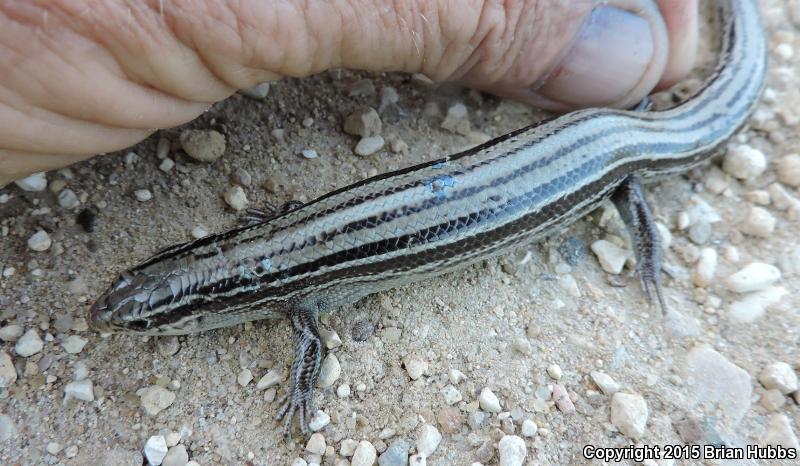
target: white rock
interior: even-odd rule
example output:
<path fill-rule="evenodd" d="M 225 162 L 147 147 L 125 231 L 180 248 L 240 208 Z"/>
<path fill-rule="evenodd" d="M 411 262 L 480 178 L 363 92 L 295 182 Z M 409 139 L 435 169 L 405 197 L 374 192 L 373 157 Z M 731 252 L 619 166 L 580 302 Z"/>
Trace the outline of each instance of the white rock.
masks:
<path fill-rule="evenodd" d="M 800 187 L 800 154 L 789 154 L 776 161 L 776 169 L 775 171 L 780 182 L 792 187 Z"/>
<path fill-rule="evenodd" d="M 205 237 L 209 235 L 209 234 L 208 230 L 203 226 L 200 225 L 196 226 L 191 230 L 191 234 L 193 238 L 198 239 Z"/>
<path fill-rule="evenodd" d="M 168 452 L 168 450 L 164 436 L 159 435 L 157 436 L 151 436 L 147 441 L 144 448 L 143 453 L 145 457 L 152 466 L 160 466 Z"/>
<path fill-rule="evenodd" d="M 689 224 L 680 229 L 684 229 L 690 225 L 701 221 L 711 224 L 715 223 L 721 220 L 719 213 L 701 197 L 695 194 L 690 197 L 686 212 L 688 216 Z"/>
<path fill-rule="evenodd" d="M 239 186 L 232 186 L 224 193 L 223 197 L 226 203 L 232 208 L 237 211 L 243 210 L 247 207 L 249 203 L 246 195 L 243 189 Z"/>
<path fill-rule="evenodd" d="M 762 395 L 761 400 L 761 404 L 767 411 L 774 412 L 779 410 L 785 405 L 786 401 L 786 396 L 777 389 L 770 389 L 765 391 Z"/>
<path fill-rule="evenodd" d="M 45 251 L 51 247 L 52 241 L 48 233 L 43 230 L 39 230 L 28 238 L 27 244 L 30 249 L 34 251 L 40 252 Z"/>
<path fill-rule="evenodd" d="M 147 189 L 142 189 L 134 191 L 134 195 L 138 201 L 142 202 L 146 202 L 152 199 L 152 192 Z"/>
<path fill-rule="evenodd" d="M 170 448 L 167 453 L 162 462 L 162 466 L 187 466 L 189 461 L 188 457 L 188 453 L 184 445 L 178 445 Z"/>
<path fill-rule="evenodd" d="M 198 161 L 203 162 L 210 163 L 215 161 L 224 155 L 226 147 L 226 140 L 224 135 L 214 130 L 183 130 L 179 137 L 180 142 L 182 147 L 188 156 Z"/>
<path fill-rule="evenodd" d="M 418 433 L 416 443 L 417 452 L 429 458 L 437 449 L 442 439 L 441 433 L 433 426 L 429 424 L 423 424 Z"/>
<path fill-rule="evenodd" d="M 296 458 L 292 461 L 291 466 L 309 466 L 307 462 L 304 459 L 300 458 Z"/>
<path fill-rule="evenodd" d="M 417 380 L 427 371 L 428 367 L 428 363 L 424 360 L 415 355 L 412 354 L 407 356 L 404 360 L 404 365 L 407 372 L 409 376 L 412 380 Z"/>
<path fill-rule="evenodd" d="M 341 346 L 342 341 L 337 332 L 329 330 L 324 329 L 320 329 L 319 333 L 322 341 L 326 348 L 330 350 Z"/>
<path fill-rule="evenodd" d="M 500 402 L 496 395 L 488 388 L 484 388 L 481 392 L 479 396 L 479 404 L 481 408 L 485 411 L 493 413 L 497 413 L 501 412 L 501 407 Z"/>
<path fill-rule="evenodd" d="M 245 368 L 238 373 L 237 378 L 237 382 L 240 386 L 245 387 L 253 380 L 253 374 L 249 369 Z"/>
<path fill-rule="evenodd" d="M 709 286 L 713 280 L 717 265 L 718 256 L 715 249 L 707 247 L 703 247 L 700 252 L 700 258 L 697 263 L 692 274 L 692 281 L 696 286 L 704 288 Z"/>
<path fill-rule="evenodd" d="M 462 401 L 463 397 L 461 393 L 457 388 L 450 384 L 449 384 L 442 388 L 441 392 L 445 400 L 446 404 L 452 405 L 460 401 Z"/>
<path fill-rule="evenodd" d="M 766 432 L 759 443 L 763 445 L 771 445 L 776 446 L 780 445 L 784 447 L 798 449 L 800 445 L 796 436 L 791 427 L 789 419 L 785 414 L 773 414 L 770 418 Z"/>
<path fill-rule="evenodd" d="M 336 390 L 337 396 L 344 399 L 349 397 L 351 393 L 351 389 L 349 385 L 350 384 L 343 384 L 336 388 Z"/>
<path fill-rule="evenodd" d="M 783 297 L 788 295 L 788 291 L 782 286 L 772 286 L 763 290 L 753 292 L 748 294 L 742 299 L 732 302 L 729 307 L 729 315 L 732 320 L 739 323 L 751 323 L 763 317 L 767 309 L 771 306 L 780 302 Z"/>
<path fill-rule="evenodd" d="M 351 459 L 351 466 L 372 466 L 375 461 L 377 456 L 377 452 L 374 446 L 368 441 L 361 441 L 356 448 Z"/>
<path fill-rule="evenodd" d="M 514 435 L 504 435 L 498 444 L 499 460 L 500 466 L 522 466 L 527 454 L 527 449 L 523 439 Z"/>
<path fill-rule="evenodd" d="M 84 347 L 88 342 L 88 340 L 76 335 L 71 335 L 62 342 L 62 346 L 67 353 L 72 354 L 76 354 L 81 352 Z"/>
<path fill-rule="evenodd" d="M 457 369 L 453 369 L 451 368 L 448 372 L 448 377 L 451 383 L 455 385 L 459 384 L 465 377 L 465 376 L 462 372 Z"/>
<path fill-rule="evenodd" d="M 179 432 L 170 432 L 165 435 L 165 437 L 166 445 L 171 448 L 172 447 L 176 446 L 180 441 L 183 435 Z"/>
<path fill-rule="evenodd" d="M 624 250 L 615 244 L 605 240 L 598 240 L 591 244 L 591 249 L 597 257 L 603 270 L 612 274 L 619 274 L 622 270 L 629 256 L 628 252 Z"/>
<path fill-rule="evenodd" d="M 649 414 L 646 402 L 642 396 L 637 394 L 630 394 L 618 392 L 612 397 L 611 412 L 611 422 L 625 435 L 633 439 L 638 439 L 644 434 Z"/>
<path fill-rule="evenodd" d="M 176 394 L 158 385 L 153 385 L 137 391 L 137 393 L 141 398 L 140 403 L 144 411 L 151 416 L 155 416 L 160 412 L 168 407 L 176 400 Z"/>
<path fill-rule="evenodd" d="M 57 199 L 60 206 L 66 209 L 73 209 L 79 206 L 80 202 L 76 194 L 70 189 L 65 189 L 58 194 Z"/>
<path fill-rule="evenodd" d="M 274 369 L 272 369 L 265 374 L 257 383 L 256 388 L 259 390 L 264 390 L 273 386 L 277 385 L 282 379 L 281 374 Z"/>
<path fill-rule="evenodd" d="M 65 400 L 73 399 L 89 402 L 94 401 L 93 384 L 89 379 L 82 380 L 71 382 L 65 386 L 64 390 L 65 394 Z"/>
<path fill-rule="evenodd" d="M 30 329 L 16 341 L 15 351 L 19 356 L 28 357 L 41 351 L 44 345 L 36 330 Z"/>
<path fill-rule="evenodd" d="M 751 406 L 752 389 L 750 375 L 745 371 L 729 361 L 723 356 L 708 346 L 700 345 L 691 349 L 687 355 L 682 374 L 688 390 L 690 405 L 687 409 L 700 408 L 718 411 L 727 425 L 736 426 Z"/>
<path fill-rule="evenodd" d="M 740 293 L 764 290 L 776 282 L 781 279 L 781 271 L 774 266 L 764 263 L 754 262 L 747 265 L 742 269 L 726 278 L 725 283 L 729 290 Z"/>
<path fill-rule="evenodd" d="M 23 333 L 23 326 L 15 324 L 11 324 L 0 328 L 0 340 L 7 341 L 16 341 Z"/>
<path fill-rule="evenodd" d="M 560 380 L 563 374 L 563 372 L 559 365 L 553 364 L 554 365 L 551 365 L 547 368 L 547 372 L 550 376 L 552 378 L 555 380 Z"/>
<path fill-rule="evenodd" d="M 793 392 L 798 389 L 798 379 L 796 373 L 790 365 L 784 362 L 776 362 L 770 364 L 765 367 L 759 376 L 759 380 L 766 389 L 776 389 L 785 395 Z"/>
<path fill-rule="evenodd" d="M 321 388 L 331 387 L 340 376 L 341 372 L 341 367 L 337 357 L 333 354 L 329 353 L 324 360 L 321 366 L 317 385 Z"/>
<path fill-rule="evenodd" d="M 74 458 L 78 453 L 78 449 L 77 445 L 70 445 L 72 446 L 68 446 L 65 450 L 65 457 L 68 458 Z"/>
<path fill-rule="evenodd" d="M 596 371 L 592 371 L 590 375 L 593 381 L 598 387 L 601 391 L 607 395 L 612 395 L 618 392 L 620 388 L 620 386 L 613 378 L 602 372 Z"/>
<path fill-rule="evenodd" d="M 533 437 L 536 435 L 538 428 L 537 424 L 533 420 L 527 419 L 522 422 L 521 431 L 522 435 L 526 437 Z"/>
<path fill-rule="evenodd" d="M 270 87 L 270 82 L 265 82 L 256 85 L 249 88 L 240 90 L 242 94 L 252 99 L 257 100 L 262 100 L 268 95 Z"/>
<path fill-rule="evenodd" d="M 418 454 L 414 454 L 409 457 L 409 466 L 427 466 L 427 459 L 425 455 Z"/>
<path fill-rule="evenodd" d="M 326 448 L 326 443 L 325 439 L 323 435 L 319 433 L 313 433 L 310 437 L 305 447 L 305 450 L 313 454 L 324 455 Z"/>
<path fill-rule="evenodd" d="M 751 207 L 746 218 L 739 226 L 739 230 L 746 234 L 759 237 L 769 237 L 774 232 L 776 224 L 776 219 L 770 212 L 763 208 L 759 207 Z"/>
<path fill-rule="evenodd" d="M 379 115 L 372 107 L 361 107 L 346 117 L 343 128 L 346 133 L 357 136 L 366 137 L 376 136 L 380 134 L 382 129 L 382 123 Z"/>
<path fill-rule="evenodd" d="M 0 443 L 3 443 L 17 436 L 18 430 L 13 421 L 7 414 L 0 414 Z"/>
<path fill-rule="evenodd" d="M 707 173 L 704 184 L 708 191 L 714 194 L 720 194 L 727 189 L 730 184 L 730 177 L 716 166 L 711 166 Z"/>
<path fill-rule="evenodd" d="M 175 163 L 172 159 L 168 158 L 164 158 L 159 165 L 159 170 L 166 173 L 170 171 L 174 168 L 175 164 Z"/>
<path fill-rule="evenodd" d="M 355 154 L 362 156 L 368 156 L 373 154 L 377 152 L 382 149 L 385 143 L 384 138 L 378 135 L 379 136 L 374 136 L 366 137 L 362 138 L 357 144 L 354 150 Z"/>
<path fill-rule="evenodd" d="M 17 373 L 10 356 L 4 351 L 0 351 L 0 388 L 5 388 L 10 386 L 17 380 Z"/>
<path fill-rule="evenodd" d="M 350 439 L 346 439 L 341 442 L 340 451 L 340 455 L 344 457 L 350 457 L 354 454 L 357 447 L 359 443 L 354 440 Z"/>
<path fill-rule="evenodd" d="M 318 157 L 318 153 L 314 150 L 309 149 L 301 150 L 301 154 L 304 158 L 309 159 L 315 159 Z"/>
<path fill-rule="evenodd" d="M 765 171 L 767 164 L 767 160 L 764 154 L 759 150 L 747 145 L 733 145 L 728 148 L 727 153 L 724 158 L 722 166 L 723 170 L 733 176 L 740 179 L 748 179 L 757 177 Z"/>
<path fill-rule="evenodd" d="M 325 412 L 321 410 L 317 410 L 309 422 L 309 428 L 312 432 L 316 432 L 321 430 L 325 427 L 330 423 L 330 416 Z"/>
<path fill-rule="evenodd" d="M 771 183 L 767 188 L 767 193 L 768 191 L 774 207 L 779 210 L 800 210 L 800 200 L 794 197 L 779 183 Z"/>
<path fill-rule="evenodd" d="M 20 180 L 15 181 L 15 184 L 22 189 L 26 191 L 34 192 L 43 191 L 47 186 L 47 181 L 46 176 L 44 172 L 38 172 L 32 174 L 27 177 Z"/>

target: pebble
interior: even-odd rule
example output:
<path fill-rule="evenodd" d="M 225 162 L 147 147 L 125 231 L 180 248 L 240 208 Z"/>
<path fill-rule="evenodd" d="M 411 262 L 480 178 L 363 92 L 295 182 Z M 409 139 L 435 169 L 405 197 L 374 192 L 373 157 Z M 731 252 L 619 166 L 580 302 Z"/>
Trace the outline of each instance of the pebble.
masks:
<path fill-rule="evenodd" d="M 249 369 L 245 368 L 238 373 L 237 378 L 237 382 L 240 386 L 245 387 L 253 380 L 253 374 Z"/>
<path fill-rule="evenodd" d="M 166 455 L 163 459 L 162 466 L 186 466 L 189 461 L 188 454 L 185 445 L 177 445 L 172 447 L 168 450 Z"/>
<path fill-rule="evenodd" d="M 408 466 L 408 452 L 411 446 L 405 439 L 397 439 L 382 453 L 378 459 L 378 466 Z"/>
<path fill-rule="evenodd" d="M 0 442 L 5 442 L 17 436 L 18 431 L 12 419 L 8 415 L 4 414 L 0 414 Z"/>
<path fill-rule="evenodd" d="M 72 458 L 78 455 L 78 447 L 75 445 L 70 445 L 72 446 L 68 446 L 65 450 L 65 457 L 68 458 Z"/>
<path fill-rule="evenodd" d="M 773 265 L 757 262 L 753 262 L 726 278 L 725 283 L 729 290 L 739 293 L 743 293 L 764 290 L 776 282 L 781 279 L 781 273 L 779 269 Z"/>
<path fill-rule="evenodd" d="M 308 464 L 304 459 L 300 458 L 296 458 L 291 462 L 291 466 L 308 466 Z"/>
<path fill-rule="evenodd" d="M 562 384 L 556 384 L 553 388 L 552 396 L 555 403 L 558 409 L 562 412 L 566 414 L 574 413 L 576 409 L 564 385 Z"/>
<path fill-rule="evenodd" d="M 714 223 L 720 221 L 721 218 L 718 212 L 700 196 L 696 195 L 692 195 L 689 200 L 686 213 L 688 216 L 689 223 L 680 229 L 684 229 L 693 223 L 703 221 L 709 223 Z"/>
<path fill-rule="evenodd" d="M 553 364 L 554 365 L 551 365 L 547 368 L 547 372 L 550 376 L 552 378 L 555 380 L 560 380 L 563 374 L 563 372 L 559 365 Z"/>
<path fill-rule="evenodd" d="M 448 434 L 455 434 L 460 432 L 463 422 L 463 418 L 459 409 L 454 406 L 445 406 L 438 411 L 436 418 L 443 431 Z"/>
<path fill-rule="evenodd" d="M 380 136 L 363 137 L 357 144 L 354 150 L 355 154 L 362 156 L 368 156 L 373 154 L 377 152 L 382 149 L 385 143 L 384 138 Z"/>
<path fill-rule="evenodd" d="M 44 345 L 36 330 L 30 329 L 16 341 L 15 352 L 22 357 L 29 357 L 41 351 Z"/>
<path fill-rule="evenodd" d="M 418 453 L 423 455 L 429 457 L 436 451 L 442 439 L 441 433 L 433 426 L 429 424 L 423 424 L 418 433 L 416 440 L 416 448 Z"/>
<path fill-rule="evenodd" d="M 7 341 L 16 341 L 23 333 L 23 326 L 15 324 L 10 324 L 0 328 L 0 340 Z"/>
<path fill-rule="evenodd" d="M 148 462 L 153 466 L 160 466 L 168 452 L 164 436 L 159 435 L 157 436 L 151 436 L 147 441 L 144 448 L 143 453 Z"/>
<path fill-rule="evenodd" d="M 256 85 L 249 88 L 240 90 L 241 93 L 245 96 L 255 100 L 261 100 L 265 99 L 269 92 L 270 88 L 270 82 L 265 82 Z"/>
<path fill-rule="evenodd" d="M 134 195 L 138 201 L 142 202 L 146 202 L 152 199 L 152 193 L 147 189 L 142 189 L 134 191 Z"/>
<path fill-rule="evenodd" d="M 753 206 L 750 209 L 746 218 L 739 226 L 739 230 L 743 233 L 764 238 L 771 236 L 775 229 L 776 223 L 775 217 L 768 211 L 764 208 Z"/>
<path fill-rule="evenodd" d="M 757 177 L 765 171 L 767 164 L 767 160 L 763 152 L 748 145 L 733 145 L 729 147 L 722 164 L 722 169 L 729 174 L 740 179 L 748 179 Z"/>
<path fill-rule="evenodd" d="M 57 199 L 58 203 L 62 208 L 69 209 L 73 209 L 80 206 L 80 201 L 75 193 L 70 189 L 64 189 L 58 194 Z"/>
<path fill-rule="evenodd" d="M 156 157 L 160 160 L 165 159 L 169 155 L 171 147 L 171 143 L 169 139 L 163 136 L 160 136 L 157 143 L 156 152 Z"/>
<path fill-rule="evenodd" d="M 67 384 L 64 389 L 65 395 L 65 401 L 74 398 L 83 401 L 89 402 L 94 401 L 93 383 L 88 379 L 83 379 L 85 380 L 74 381 Z"/>
<path fill-rule="evenodd" d="M 526 437 L 533 437 L 536 435 L 538 428 L 537 424 L 533 420 L 527 419 L 522 422 L 521 431 L 522 435 Z"/>
<path fill-rule="evenodd" d="M 340 376 L 341 372 L 341 367 L 337 357 L 333 354 L 328 354 L 324 360 L 321 366 L 318 381 L 318 386 L 321 388 L 331 387 Z"/>
<path fill-rule="evenodd" d="M 776 389 L 785 395 L 793 392 L 798 389 L 798 378 L 793 368 L 788 364 L 784 362 L 775 362 L 766 366 L 759 375 L 759 380 L 764 387 L 768 389 Z"/>
<path fill-rule="evenodd" d="M 489 463 L 492 459 L 494 455 L 494 448 L 492 442 L 488 441 L 484 441 L 478 448 L 475 453 L 476 458 L 481 461 L 485 463 Z"/>
<path fill-rule="evenodd" d="M 789 154 L 783 157 L 776 162 L 776 171 L 777 177 L 780 182 L 792 187 L 800 187 L 800 154 Z"/>
<path fill-rule="evenodd" d="M 641 395 L 618 392 L 612 397 L 611 412 L 611 422 L 625 435 L 635 440 L 639 438 L 644 434 L 649 414 L 646 402 Z"/>
<path fill-rule="evenodd" d="M 10 356 L 4 351 L 0 351 L 0 388 L 6 388 L 12 385 L 17 379 L 17 374 L 16 369 Z"/>
<path fill-rule="evenodd" d="M 602 372 L 596 371 L 592 371 L 590 375 L 593 381 L 602 392 L 607 395 L 612 395 L 616 393 L 620 390 L 620 386 L 613 378 L 606 374 Z"/>
<path fill-rule="evenodd" d="M 452 405 L 460 401 L 462 401 L 463 397 L 461 393 L 457 388 L 450 384 L 449 384 L 442 388 L 441 392 L 444 398 L 447 405 Z"/>
<path fill-rule="evenodd" d="M 337 396 L 344 399 L 344 398 L 348 398 L 350 396 L 351 392 L 350 386 L 347 384 L 343 384 L 336 388 L 336 390 Z"/>
<path fill-rule="evenodd" d="M 238 186 L 232 186 L 227 189 L 223 196 L 224 199 L 227 204 L 236 211 L 241 211 L 247 208 L 249 203 L 246 195 L 242 187 Z"/>
<path fill-rule="evenodd" d="M 743 299 L 732 302 L 729 307 L 729 315 L 732 320 L 741 323 L 748 323 L 756 321 L 764 315 L 768 307 L 779 302 L 782 298 L 788 294 L 787 290 L 781 286 L 772 286 L 763 290 L 753 292 L 746 295 Z"/>
<path fill-rule="evenodd" d="M 708 247 L 700 249 L 700 257 L 694 268 L 692 275 L 692 281 L 695 286 L 706 288 L 712 283 L 717 266 L 718 256 L 717 252 L 713 248 Z"/>
<path fill-rule="evenodd" d="M 333 349 L 342 345 L 342 341 L 337 332 L 331 330 L 319 329 L 320 337 L 323 343 L 328 350 Z"/>
<path fill-rule="evenodd" d="M 751 378 L 747 372 L 729 361 L 722 355 L 713 349 L 705 345 L 698 345 L 691 349 L 687 355 L 682 375 L 687 387 L 691 406 L 687 409 L 694 409 L 699 406 L 717 409 L 727 423 L 732 427 L 738 424 L 746 412 L 750 409 L 752 393 Z"/>
<path fill-rule="evenodd" d="M 172 159 L 168 158 L 164 158 L 161 162 L 158 167 L 160 171 L 167 173 L 171 171 L 174 167 L 175 163 Z"/>
<path fill-rule="evenodd" d="M 282 378 L 280 373 L 273 369 L 269 371 L 257 381 L 256 388 L 259 390 L 264 390 L 268 388 L 276 385 L 280 382 Z"/>
<path fill-rule="evenodd" d="M 46 176 L 44 172 L 38 172 L 30 175 L 20 180 L 14 182 L 18 187 L 25 191 L 34 192 L 43 191 L 47 186 L 47 180 Z"/>
<path fill-rule="evenodd" d="M 459 384 L 465 377 L 465 375 L 461 371 L 457 369 L 451 368 L 448 372 L 448 377 L 451 383 L 455 385 Z"/>
<path fill-rule="evenodd" d="M 326 447 L 326 442 L 323 434 L 319 433 L 313 433 L 310 437 L 305 447 L 306 451 L 311 453 L 321 455 L 325 453 Z"/>
<path fill-rule="evenodd" d="M 710 223 L 702 220 L 692 224 L 689 229 L 688 235 L 690 240 L 694 243 L 698 245 L 702 245 L 707 243 L 711 237 L 712 231 L 712 227 Z"/>
<path fill-rule="evenodd" d="M 300 152 L 301 156 L 305 158 L 306 159 L 315 159 L 318 157 L 318 153 L 314 150 L 310 149 L 305 149 Z"/>
<path fill-rule="evenodd" d="M 591 244 L 591 249 L 597 257 L 603 270 L 612 274 L 620 274 L 629 256 L 627 252 L 615 244 L 605 240 L 598 240 Z"/>
<path fill-rule="evenodd" d="M 168 357 L 173 355 L 177 353 L 180 349 L 180 344 L 179 340 L 177 336 L 161 336 L 156 339 L 156 347 L 157 351 L 160 355 Z"/>
<path fill-rule="evenodd" d="M 183 435 L 179 432 L 170 432 L 165 435 L 166 445 L 171 448 L 172 447 L 176 446 L 180 441 Z"/>
<path fill-rule="evenodd" d="M 248 187 L 252 185 L 252 177 L 248 171 L 243 168 L 239 167 L 234 170 L 231 176 L 232 182 L 239 185 L 244 187 Z"/>
<path fill-rule="evenodd" d="M 766 390 L 762 395 L 761 400 L 761 405 L 768 411 L 772 412 L 777 411 L 784 406 L 786 401 L 786 397 L 779 390 L 775 389 Z"/>
<path fill-rule="evenodd" d="M 456 103 L 448 108 L 445 118 L 441 124 L 441 128 L 452 132 L 458 134 L 466 136 L 470 133 L 471 127 L 466 106 L 461 103 Z"/>
<path fill-rule="evenodd" d="M 744 197 L 749 201 L 756 204 L 764 206 L 769 205 L 771 201 L 771 196 L 767 191 L 761 190 L 755 190 L 748 192 Z"/>
<path fill-rule="evenodd" d="M 321 410 L 317 410 L 309 422 L 309 429 L 314 432 L 321 430 L 329 424 L 331 420 L 330 416 L 325 412 Z"/>
<path fill-rule="evenodd" d="M 409 457 L 409 466 L 427 466 L 427 458 L 423 455 L 418 454 L 414 454 Z"/>
<path fill-rule="evenodd" d="M 773 183 L 766 187 L 775 208 L 779 210 L 800 210 L 800 200 L 790 195 L 784 187 L 778 183 Z"/>
<path fill-rule="evenodd" d="M 215 161 L 224 155 L 226 147 L 225 135 L 213 130 L 185 130 L 180 133 L 179 139 L 181 146 L 188 156 L 200 162 L 210 163 Z"/>
<path fill-rule="evenodd" d="M 800 445 L 796 436 L 792 429 L 789 418 L 783 414 L 773 414 L 769 420 L 766 432 L 759 443 L 766 445 L 771 445 L 775 446 L 780 445 L 789 448 L 799 449 Z"/>
<path fill-rule="evenodd" d="M 30 249 L 34 251 L 41 252 L 48 250 L 52 244 L 52 240 L 47 232 L 43 230 L 40 230 L 35 233 L 27 240 L 27 244 Z"/>
<path fill-rule="evenodd" d="M 381 89 L 381 94 L 379 110 L 382 114 L 387 108 L 399 102 L 399 96 L 396 89 L 390 86 L 386 86 Z"/>
<path fill-rule="evenodd" d="M 479 396 L 479 404 L 482 410 L 492 413 L 497 413 L 501 412 L 501 405 L 499 400 L 495 394 L 488 388 L 484 388 L 481 392 Z"/>
<path fill-rule="evenodd" d="M 45 448 L 45 449 L 48 453 L 52 455 L 56 455 L 60 452 L 62 448 L 60 444 L 56 442 L 48 442 Z"/>
<path fill-rule="evenodd" d="M 372 466 L 375 461 L 377 456 L 377 452 L 374 446 L 368 441 L 364 440 L 359 442 L 353 454 L 351 461 L 351 466 Z"/>
<path fill-rule="evenodd" d="M 708 171 L 704 181 L 704 185 L 709 192 L 719 195 L 727 189 L 730 183 L 730 177 L 716 166 L 712 166 Z"/>
<path fill-rule="evenodd" d="M 504 435 L 498 444 L 499 458 L 499 462 L 500 466 L 522 466 L 527 454 L 527 449 L 523 439 L 514 435 Z"/>
<path fill-rule="evenodd" d="M 176 394 L 158 385 L 153 385 L 139 390 L 137 393 L 140 397 L 140 402 L 141 406 L 146 413 L 151 416 L 155 416 L 160 412 L 168 407 L 176 400 Z"/>
<path fill-rule="evenodd" d="M 80 353 L 88 342 L 88 340 L 76 335 L 71 335 L 62 342 L 62 346 L 68 354 L 75 354 Z"/>
<path fill-rule="evenodd" d="M 209 234 L 208 230 L 203 226 L 199 225 L 193 228 L 190 233 L 193 238 L 198 239 L 205 237 L 209 235 Z"/>
<path fill-rule="evenodd" d="M 408 356 L 404 360 L 404 365 L 407 373 L 412 380 L 417 380 L 427 371 L 428 367 L 428 363 L 424 360 L 413 354 Z"/>
<path fill-rule="evenodd" d="M 344 439 L 341 443 L 339 452 L 341 456 L 346 457 L 351 457 L 354 453 L 358 445 L 357 441 L 350 439 Z"/>
<path fill-rule="evenodd" d="M 370 107 L 362 107 L 357 109 L 352 113 L 346 117 L 343 128 L 346 133 L 364 138 L 380 135 L 382 128 L 382 123 L 379 115 L 377 111 Z"/>
<path fill-rule="evenodd" d="M 89 292 L 88 286 L 85 280 L 79 277 L 77 277 L 68 282 L 68 290 L 70 294 L 78 296 L 87 295 Z"/>

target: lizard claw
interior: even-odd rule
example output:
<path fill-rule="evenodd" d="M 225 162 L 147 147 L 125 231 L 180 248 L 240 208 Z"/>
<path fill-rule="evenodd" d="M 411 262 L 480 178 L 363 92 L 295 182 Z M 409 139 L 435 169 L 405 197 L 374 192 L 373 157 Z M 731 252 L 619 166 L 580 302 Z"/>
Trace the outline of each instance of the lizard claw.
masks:
<path fill-rule="evenodd" d="M 285 418 L 283 429 L 283 437 L 288 440 L 291 439 L 291 427 L 296 412 L 299 416 L 299 426 L 303 437 L 308 437 L 311 433 L 309 422 L 316 410 L 315 410 L 310 396 L 294 389 L 278 401 L 281 406 L 275 418 L 277 422 Z"/>

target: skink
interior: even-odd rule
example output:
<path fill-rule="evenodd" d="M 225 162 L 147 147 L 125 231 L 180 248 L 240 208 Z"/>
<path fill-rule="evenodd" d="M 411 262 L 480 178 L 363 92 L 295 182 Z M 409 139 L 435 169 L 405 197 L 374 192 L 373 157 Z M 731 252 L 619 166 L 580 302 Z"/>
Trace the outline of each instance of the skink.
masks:
<path fill-rule="evenodd" d="M 612 198 L 627 225 L 637 252 L 639 272 L 647 293 L 662 306 L 658 233 L 638 182 L 685 172 L 714 156 L 746 121 L 757 103 L 767 73 L 765 40 L 754 0 L 726 0 L 718 3 L 722 42 L 718 67 L 699 90 L 684 103 L 664 111 L 634 111 L 599 108 L 576 111 L 547 122 L 520 129 L 465 152 L 365 180 L 273 215 L 254 211 L 248 224 L 232 230 L 167 248 L 122 274 L 90 309 L 91 321 L 100 330 L 162 335 L 196 332 L 264 318 L 289 318 L 294 329 L 296 356 L 291 371 L 290 388 L 277 418 L 285 418 L 285 433 L 289 434 L 294 414 L 298 414 L 303 434 L 313 411 L 312 396 L 322 354 L 316 316 L 372 293 L 449 272 L 552 233 L 594 209 L 603 199 Z"/>

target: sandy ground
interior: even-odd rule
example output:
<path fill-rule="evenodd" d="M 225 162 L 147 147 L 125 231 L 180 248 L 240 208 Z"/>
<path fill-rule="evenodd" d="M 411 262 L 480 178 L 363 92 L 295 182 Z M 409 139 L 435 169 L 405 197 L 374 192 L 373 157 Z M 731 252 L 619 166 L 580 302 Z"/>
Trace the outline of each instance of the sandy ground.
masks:
<path fill-rule="evenodd" d="M 583 446 L 706 444 L 723 441 L 730 445 L 765 444 L 772 437 L 791 444 L 800 428 L 800 395 L 769 393 L 760 376 L 768 365 L 785 361 L 795 373 L 800 365 L 800 253 L 797 211 L 781 210 L 774 198 L 777 161 L 797 150 L 800 94 L 797 84 L 799 33 L 788 17 L 799 12 L 794 2 L 761 2 L 770 34 L 771 66 L 767 96 L 751 126 L 737 140 L 765 154 L 770 162 L 764 174 L 740 181 L 708 167 L 648 188 L 658 220 L 672 232 L 665 288 L 671 319 L 650 308 L 637 281 L 606 273 L 588 247 L 598 239 L 626 238 L 618 220 L 601 209 L 547 241 L 431 281 L 375 295 L 324 318 L 324 327 L 337 332 L 343 343 L 332 350 L 342 369 L 332 386 L 317 391 L 317 404 L 332 420 L 321 431 L 328 449 L 323 464 L 339 464 L 351 440 L 370 442 L 380 452 L 402 438 L 417 452 L 425 442 L 416 440 L 427 423 L 444 435 L 427 464 L 497 464 L 499 441 L 508 434 L 525 438 L 528 464 L 585 464 Z M 308 79 L 274 82 L 263 101 L 235 95 L 184 128 L 162 131 L 128 151 L 100 157 L 48 175 L 49 189 L 28 193 L 12 185 L 0 191 L 0 331 L 9 341 L 0 342 L 1 374 L 16 373 L 16 379 L 0 390 L 0 464 L 142 464 L 141 451 L 150 436 L 166 435 L 199 464 L 289 465 L 297 458 L 320 460 L 301 443 L 283 443 L 276 421 L 275 387 L 261 390 L 255 384 L 271 370 L 285 376 L 293 354 L 287 322 L 261 322 L 165 341 L 120 335 L 104 338 L 86 329 L 83 320 L 91 302 L 119 272 L 167 245 L 188 240 L 198 225 L 211 232 L 229 229 L 239 217 L 222 198 L 244 169 L 253 179 L 244 190 L 252 206 L 307 200 L 362 178 L 459 151 L 486 136 L 496 136 L 541 118 L 544 114 L 476 92 L 428 85 L 409 76 L 332 72 Z M 733 308 L 748 296 L 728 290 L 724 279 L 753 261 L 775 265 L 782 274 L 758 299 L 775 301 L 749 323 L 733 317 Z M 362 158 L 352 152 L 358 140 L 341 130 L 345 117 L 363 105 L 379 108 L 386 87 L 395 88 L 400 99 L 380 112 L 386 148 Z M 590 374 L 596 370 L 611 376 L 623 392 L 642 396 L 648 411 L 646 428 L 635 442 L 611 421 L 612 389 L 601 390 Z M 225 155 L 211 164 L 196 163 L 180 150 L 179 134 L 188 129 L 217 130 L 226 137 Z M 699 198 L 721 217 L 708 234 L 678 227 Z M 777 221 L 774 230 L 761 238 L 741 231 L 750 208 L 759 204 Z M 713 280 L 701 289 L 691 279 L 701 250 L 711 248 L 720 255 Z M 473 134 L 458 134 L 440 127 L 448 109 L 463 102 Z M 141 390 L 155 385 L 168 406 L 153 416 L 142 410 Z M 503 410 L 481 423 L 479 396 L 486 387 L 498 396 Z M 441 389 L 451 384 L 464 400 L 454 403 L 455 424 L 444 426 L 438 418 L 447 405 Z M 18 354 L 19 331 L 34 331 L 45 343 L 40 351 L 25 357 Z M 175 168 L 162 172 L 156 149 L 159 138 L 169 139 Z M 91 381 L 92 402 L 64 396 L 76 379 Z M 29 249 L 27 239 L 41 228 L 49 233 L 53 244 L 43 253 Z M 562 384 L 577 411 L 569 413 L 555 407 L 551 392 Z M 75 215 L 88 207 L 97 213 L 93 233 L 85 232 Z M 53 190 L 72 189 L 79 205 L 63 208 Z M 539 426 L 531 438 L 520 433 L 525 419 Z M 580 244 L 585 252 L 574 255 L 563 252 L 567 245 Z M 153 194 L 149 201 L 138 201 L 135 192 L 146 188 Z M 298 155 L 307 148 L 320 154 L 312 160 Z M 784 183 L 779 186 L 796 199 L 800 192 Z M 344 384 L 351 390 L 347 398 L 336 394 Z M 743 460 L 736 464 L 773 462 Z"/>

